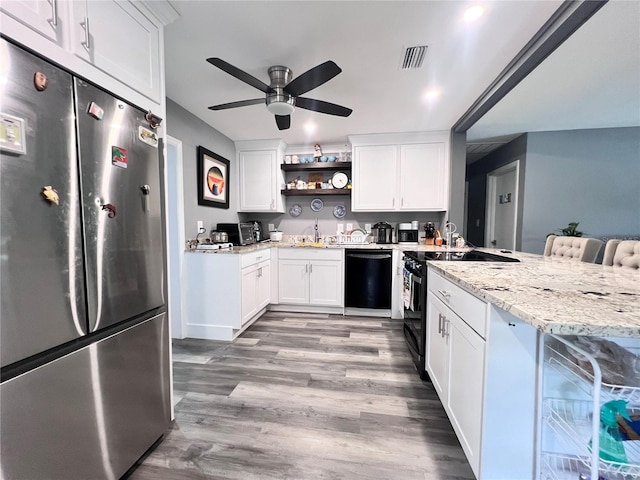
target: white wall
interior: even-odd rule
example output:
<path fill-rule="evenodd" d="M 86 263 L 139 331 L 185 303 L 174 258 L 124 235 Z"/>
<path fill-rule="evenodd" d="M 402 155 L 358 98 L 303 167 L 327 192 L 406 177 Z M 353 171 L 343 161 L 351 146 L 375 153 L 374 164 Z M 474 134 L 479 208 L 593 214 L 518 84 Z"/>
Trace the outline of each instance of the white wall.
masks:
<path fill-rule="evenodd" d="M 578 228 L 590 237 L 640 234 L 640 127 L 621 128 L 528 133 L 523 216 L 522 251 L 542 254 L 546 234 L 566 226 L 571 221 L 581 222 Z"/>
<path fill-rule="evenodd" d="M 167 97 L 167 116 L 166 125 L 167 133 L 177 139 L 182 141 L 183 156 L 185 239 L 194 239 L 197 232 L 196 221 L 203 220 L 208 233 L 218 222 L 238 222 L 237 199 L 238 185 L 236 163 L 235 143 Z M 197 205 L 197 147 L 200 145 L 222 156 L 231 162 L 230 169 L 230 204 L 229 209 L 223 209 Z"/>

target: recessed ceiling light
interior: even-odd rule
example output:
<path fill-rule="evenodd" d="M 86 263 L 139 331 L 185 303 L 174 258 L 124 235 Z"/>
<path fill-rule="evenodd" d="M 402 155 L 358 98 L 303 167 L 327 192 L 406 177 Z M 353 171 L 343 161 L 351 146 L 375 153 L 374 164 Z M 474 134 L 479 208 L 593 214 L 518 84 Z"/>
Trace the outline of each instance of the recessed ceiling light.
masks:
<path fill-rule="evenodd" d="M 423 97 L 426 100 L 432 100 L 440 96 L 441 92 L 440 91 L 435 89 L 431 89 L 431 90 L 426 91 Z"/>
<path fill-rule="evenodd" d="M 306 123 L 305 123 L 303 128 L 307 134 L 311 134 L 314 133 L 317 127 L 318 126 L 314 123 L 310 121 Z"/>
<path fill-rule="evenodd" d="M 484 7 L 477 5 L 476 6 L 470 7 L 465 11 L 464 15 L 464 19 L 469 22 L 474 21 L 481 17 L 483 15 L 484 11 Z"/>

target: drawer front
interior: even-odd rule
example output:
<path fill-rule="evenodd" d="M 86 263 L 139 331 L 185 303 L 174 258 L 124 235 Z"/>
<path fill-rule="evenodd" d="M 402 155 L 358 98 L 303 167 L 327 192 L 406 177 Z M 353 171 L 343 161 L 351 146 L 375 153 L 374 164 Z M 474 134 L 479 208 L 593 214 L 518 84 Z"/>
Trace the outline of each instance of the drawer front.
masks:
<path fill-rule="evenodd" d="M 487 304 L 473 295 L 432 270 L 428 269 L 428 289 L 438 298 L 461 318 L 474 330 L 482 337 L 486 339 L 487 321 Z"/>
<path fill-rule="evenodd" d="M 278 254 L 280 259 L 305 260 L 313 261 L 314 260 L 342 260 L 344 249 L 336 249 L 305 247 L 292 247 L 290 248 L 279 248 Z"/>
<path fill-rule="evenodd" d="M 241 268 L 245 268 L 256 264 L 263 261 L 271 259 L 271 248 L 267 248 L 248 253 L 241 254 Z"/>

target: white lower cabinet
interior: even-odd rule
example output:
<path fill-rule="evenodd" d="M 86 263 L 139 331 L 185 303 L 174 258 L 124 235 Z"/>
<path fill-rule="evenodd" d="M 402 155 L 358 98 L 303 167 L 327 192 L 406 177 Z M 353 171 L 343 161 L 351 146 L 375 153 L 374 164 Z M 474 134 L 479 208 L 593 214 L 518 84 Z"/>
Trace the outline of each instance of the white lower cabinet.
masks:
<path fill-rule="evenodd" d="M 279 291 L 278 299 L 280 304 L 317 306 L 324 307 L 340 307 L 344 306 L 343 281 L 343 249 L 329 250 L 298 248 L 290 249 L 280 249 L 278 265 Z"/>
<path fill-rule="evenodd" d="M 241 319 L 242 326 L 269 304 L 270 298 L 271 269 L 270 260 L 266 260 L 251 266 L 243 268 L 241 272 Z"/>
<path fill-rule="evenodd" d="M 235 337 L 264 311 L 270 302 L 272 278 L 271 273 L 271 249 L 265 249 L 243 254 L 229 253 L 186 253 L 185 258 L 185 312 L 184 326 L 187 337 L 221 340 L 231 340 Z"/>
<path fill-rule="evenodd" d="M 480 299 L 429 267 L 428 280 L 425 366 L 476 478 L 484 480 L 533 479 L 535 463 L 536 414 L 537 350 L 538 334 L 535 328 L 503 310 Z"/>
<path fill-rule="evenodd" d="M 485 340 L 481 337 L 436 296 L 431 290 L 428 294 L 427 305 L 428 316 L 427 329 L 426 367 L 434 386 L 447 413 L 464 451 L 474 472 L 478 475 L 481 441 L 485 345 Z"/>

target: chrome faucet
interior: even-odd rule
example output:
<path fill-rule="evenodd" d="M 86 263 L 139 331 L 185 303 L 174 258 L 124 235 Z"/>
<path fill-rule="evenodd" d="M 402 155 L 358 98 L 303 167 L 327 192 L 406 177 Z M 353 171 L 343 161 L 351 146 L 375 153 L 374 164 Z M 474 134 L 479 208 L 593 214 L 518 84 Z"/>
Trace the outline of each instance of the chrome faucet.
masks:
<path fill-rule="evenodd" d="M 321 237 L 320 236 L 318 228 L 318 219 L 316 216 L 315 220 L 315 224 L 314 228 L 315 232 L 314 239 L 314 243 L 319 243 Z"/>

